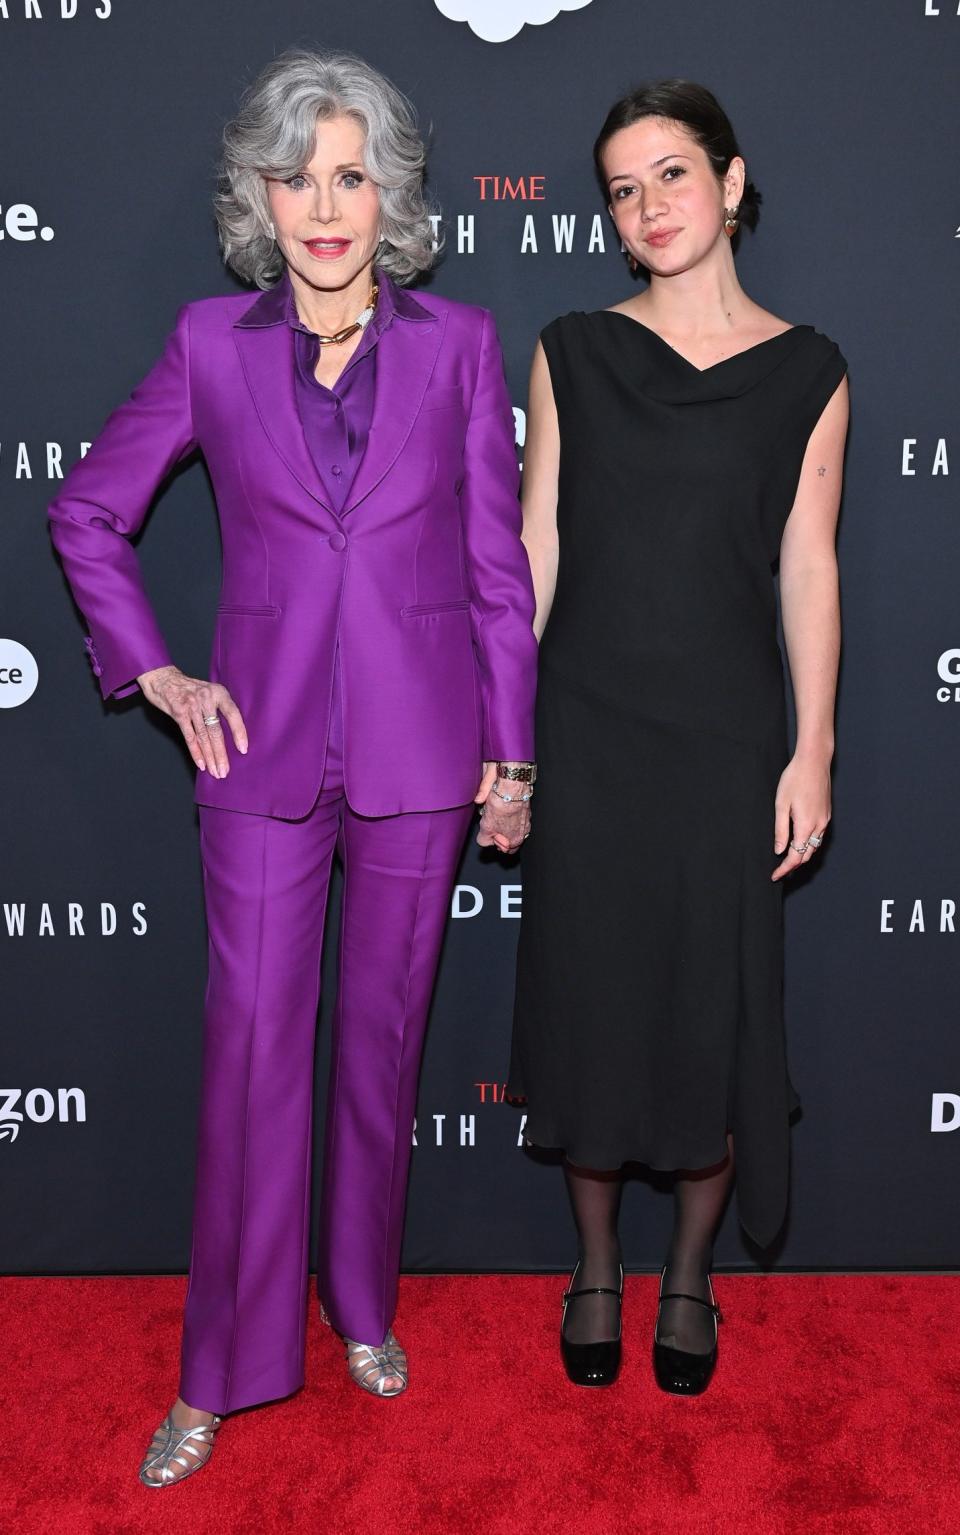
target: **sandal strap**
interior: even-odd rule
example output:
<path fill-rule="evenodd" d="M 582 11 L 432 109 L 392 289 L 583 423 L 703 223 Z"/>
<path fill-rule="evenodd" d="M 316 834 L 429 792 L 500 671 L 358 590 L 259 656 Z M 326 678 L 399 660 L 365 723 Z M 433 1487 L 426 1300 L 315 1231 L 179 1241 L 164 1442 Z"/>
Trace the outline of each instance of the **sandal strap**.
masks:
<path fill-rule="evenodd" d="M 375 1364 L 379 1366 L 391 1365 L 400 1359 L 405 1358 L 405 1354 L 401 1349 L 383 1346 L 377 1347 L 362 1345 L 354 1345 L 347 1350 L 348 1361 L 352 1363 Z"/>
<path fill-rule="evenodd" d="M 214 1414 L 212 1423 L 185 1427 L 174 1424 L 169 1414 L 161 1423 L 154 1432 L 154 1439 L 161 1435 L 170 1439 L 179 1438 L 186 1440 L 192 1437 L 202 1439 L 208 1434 L 213 1435 L 223 1419 L 219 1416 Z"/>

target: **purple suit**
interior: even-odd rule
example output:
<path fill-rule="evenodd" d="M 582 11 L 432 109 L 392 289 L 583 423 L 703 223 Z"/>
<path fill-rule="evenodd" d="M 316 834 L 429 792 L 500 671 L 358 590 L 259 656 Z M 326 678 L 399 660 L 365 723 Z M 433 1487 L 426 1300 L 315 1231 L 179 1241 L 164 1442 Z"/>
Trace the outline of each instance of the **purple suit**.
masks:
<path fill-rule="evenodd" d="M 197 802 L 287 818 L 303 817 L 313 805 L 322 779 L 335 648 L 341 648 L 345 708 L 351 726 L 345 785 L 351 806 L 369 817 L 462 804 L 474 796 L 480 759 L 531 759 L 536 650 L 532 634 L 533 589 L 521 544 L 512 417 L 492 315 L 477 307 L 397 290 L 398 321 L 380 338 L 371 438 L 340 517 L 330 508 L 306 445 L 296 409 L 291 338 L 270 294 L 203 300 L 184 306 L 159 362 L 125 405 L 112 414 L 90 452 L 72 471 L 50 508 L 54 541 L 92 637 L 103 695 L 131 692 L 138 674 L 172 661 L 143 588 L 135 552 L 126 540 L 139 528 L 162 480 L 178 461 L 199 445 L 214 483 L 223 543 L 223 579 L 209 675 L 226 683 L 252 729 L 248 756 L 230 753 L 231 773 L 221 781 L 198 775 Z"/>
<path fill-rule="evenodd" d="M 90 632 L 88 650 L 104 696 L 134 692 L 138 674 L 170 662 L 129 541 L 172 465 L 199 446 L 214 484 L 222 535 L 223 577 L 209 676 L 225 684 L 245 716 L 250 751 L 240 756 L 225 733 L 231 770 L 224 780 L 196 775 L 210 950 L 193 1247 L 180 1394 L 193 1406 L 220 1413 L 289 1393 L 302 1382 L 308 1234 L 312 1066 L 324 911 L 334 846 L 344 856 L 345 882 L 322 1200 L 320 1290 L 335 1326 L 351 1338 L 379 1344 L 393 1316 L 417 1077 L 426 1018 L 455 870 L 485 758 L 532 759 L 536 650 L 532 583 L 520 533 L 513 423 L 494 324 L 489 311 L 429 295 L 416 299 L 379 273 L 397 310 L 377 343 L 373 415 L 365 451 L 340 513 L 334 512 L 306 444 L 296 405 L 293 336 L 273 293 L 204 300 L 184 306 L 160 360 L 70 473 L 50 509 L 53 539 Z"/>

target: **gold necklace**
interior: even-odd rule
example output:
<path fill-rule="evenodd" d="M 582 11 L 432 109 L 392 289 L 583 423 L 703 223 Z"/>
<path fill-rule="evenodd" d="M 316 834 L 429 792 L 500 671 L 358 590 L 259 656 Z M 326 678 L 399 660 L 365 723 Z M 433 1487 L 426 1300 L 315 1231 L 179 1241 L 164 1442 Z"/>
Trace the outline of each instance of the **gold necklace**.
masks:
<path fill-rule="evenodd" d="M 331 335 L 318 334 L 317 338 L 321 346 L 341 343 L 366 326 L 373 314 L 379 292 L 378 285 L 374 281 L 367 305 L 361 312 L 356 321 L 350 325 Z"/>

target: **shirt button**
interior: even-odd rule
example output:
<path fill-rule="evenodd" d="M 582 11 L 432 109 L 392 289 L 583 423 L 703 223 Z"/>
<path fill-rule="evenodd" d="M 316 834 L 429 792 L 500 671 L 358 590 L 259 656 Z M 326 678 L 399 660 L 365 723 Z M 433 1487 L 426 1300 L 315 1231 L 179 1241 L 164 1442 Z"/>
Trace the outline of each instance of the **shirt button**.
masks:
<path fill-rule="evenodd" d="M 342 473 L 341 467 L 337 464 L 333 464 L 331 467 L 333 472 L 336 476 L 340 477 Z"/>
<path fill-rule="evenodd" d="M 346 540 L 343 534 L 338 531 L 334 531 L 330 536 L 329 541 L 330 546 L 334 551 L 339 552 L 343 550 L 346 546 Z"/>

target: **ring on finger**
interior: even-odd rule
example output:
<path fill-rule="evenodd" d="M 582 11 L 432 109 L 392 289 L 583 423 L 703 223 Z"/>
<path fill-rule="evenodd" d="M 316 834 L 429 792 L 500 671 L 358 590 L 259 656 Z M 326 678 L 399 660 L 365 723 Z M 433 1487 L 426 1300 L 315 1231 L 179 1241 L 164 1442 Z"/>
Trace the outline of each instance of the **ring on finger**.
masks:
<path fill-rule="evenodd" d="M 798 853 L 803 853 L 806 849 L 809 843 L 805 842 L 799 845 L 791 841 L 790 846 L 792 850 Z"/>
<path fill-rule="evenodd" d="M 809 845 L 818 850 L 823 841 L 823 836 L 821 835 L 812 834 L 808 840 Z"/>
<path fill-rule="evenodd" d="M 213 714 L 208 716 L 203 716 L 203 723 L 206 727 L 211 728 L 219 726 L 220 722 L 218 714 Z"/>

